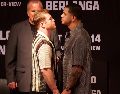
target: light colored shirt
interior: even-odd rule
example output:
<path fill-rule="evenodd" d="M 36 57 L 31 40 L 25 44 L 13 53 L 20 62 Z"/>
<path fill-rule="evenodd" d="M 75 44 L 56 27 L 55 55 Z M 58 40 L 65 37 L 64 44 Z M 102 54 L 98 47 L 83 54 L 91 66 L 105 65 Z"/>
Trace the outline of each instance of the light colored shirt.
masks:
<path fill-rule="evenodd" d="M 40 69 L 49 68 L 51 68 L 51 63 L 52 53 L 52 49 L 48 44 L 44 44 L 39 48 L 38 53 L 39 63 Z"/>
<path fill-rule="evenodd" d="M 51 63 L 52 55 L 52 47 L 54 47 L 52 43 L 49 39 L 43 32 L 39 31 L 38 31 L 37 35 L 34 37 L 32 45 L 32 91 L 40 92 L 38 91 L 44 92 L 46 90 L 46 86 L 41 73 L 40 69 L 49 68 L 53 67 L 51 66 L 52 64 L 51 65 L 52 61 Z"/>

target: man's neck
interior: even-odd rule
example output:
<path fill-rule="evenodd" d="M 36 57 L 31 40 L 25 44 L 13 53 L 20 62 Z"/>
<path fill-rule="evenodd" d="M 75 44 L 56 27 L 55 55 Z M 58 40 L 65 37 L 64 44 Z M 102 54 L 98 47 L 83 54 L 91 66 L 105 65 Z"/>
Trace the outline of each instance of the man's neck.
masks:
<path fill-rule="evenodd" d="M 38 32 L 43 32 L 48 38 L 49 36 L 49 31 L 43 28 L 39 28 Z"/>
<path fill-rule="evenodd" d="M 81 21 L 77 21 L 79 20 L 75 21 L 70 24 L 69 24 L 68 28 L 71 30 L 74 30 L 78 25 L 79 23 L 80 25 Z"/>

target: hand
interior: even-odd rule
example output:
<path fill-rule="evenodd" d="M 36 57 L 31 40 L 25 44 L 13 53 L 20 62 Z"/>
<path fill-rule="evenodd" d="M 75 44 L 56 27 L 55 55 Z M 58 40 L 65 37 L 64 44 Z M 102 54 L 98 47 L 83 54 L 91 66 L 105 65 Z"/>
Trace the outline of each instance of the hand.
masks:
<path fill-rule="evenodd" d="M 57 62 L 61 61 L 60 60 L 60 57 L 57 57 Z"/>
<path fill-rule="evenodd" d="M 65 88 L 61 94 L 71 94 L 71 90 L 67 90 Z"/>
<path fill-rule="evenodd" d="M 56 58 L 58 64 L 62 58 L 62 53 L 60 51 L 56 51 Z"/>
<path fill-rule="evenodd" d="M 12 82 L 8 84 L 8 87 L 11 89 L 15 89 L 17 87 L 17 83 L 16 82 Z"/>

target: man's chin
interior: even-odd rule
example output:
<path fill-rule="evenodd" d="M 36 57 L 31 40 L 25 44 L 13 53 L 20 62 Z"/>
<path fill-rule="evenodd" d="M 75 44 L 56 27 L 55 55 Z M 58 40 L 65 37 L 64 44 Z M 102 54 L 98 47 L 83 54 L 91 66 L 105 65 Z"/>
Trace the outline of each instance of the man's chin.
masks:
<path fill-rule="evenodd" d="M 64 25 L 65 25 L 65 23 L 61 23 Z"/>
<path fill-rule="evenodd" d="M 51 30 L 55 30 L 57 28 L 55 27 L 51 28 L 49 29 Z"/>
<path fill-rule="evenodd" d="M 61 23 L 64 24 L 65 24 L 63 20 Z"/>
<path fill-rule="evenodd" d="M 53 30 L 57 29 L 55 28 L 57 27 L 53 28 L 51 29 Z"/>

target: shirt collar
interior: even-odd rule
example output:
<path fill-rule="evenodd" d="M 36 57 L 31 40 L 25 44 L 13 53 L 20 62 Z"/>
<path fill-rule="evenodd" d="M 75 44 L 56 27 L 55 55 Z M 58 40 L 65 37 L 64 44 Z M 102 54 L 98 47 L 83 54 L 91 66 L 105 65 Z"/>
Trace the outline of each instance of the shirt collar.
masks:
<path fill-rule="evenodd" d="M 70 33 L 71 36 L 75 34 L 75 33 L 81 31 L 79 30 L 83 27 L 83 23 L 79 23 L 74 30 L 71 30 Z"/>
<path fill-rule="evenodd" d="M 39 34 L 43 36 L 48 42 L 49 40 L 48 36 L 39 30 L 36 32 L 38 32 L 37 35 L 39 35 Z"/>

